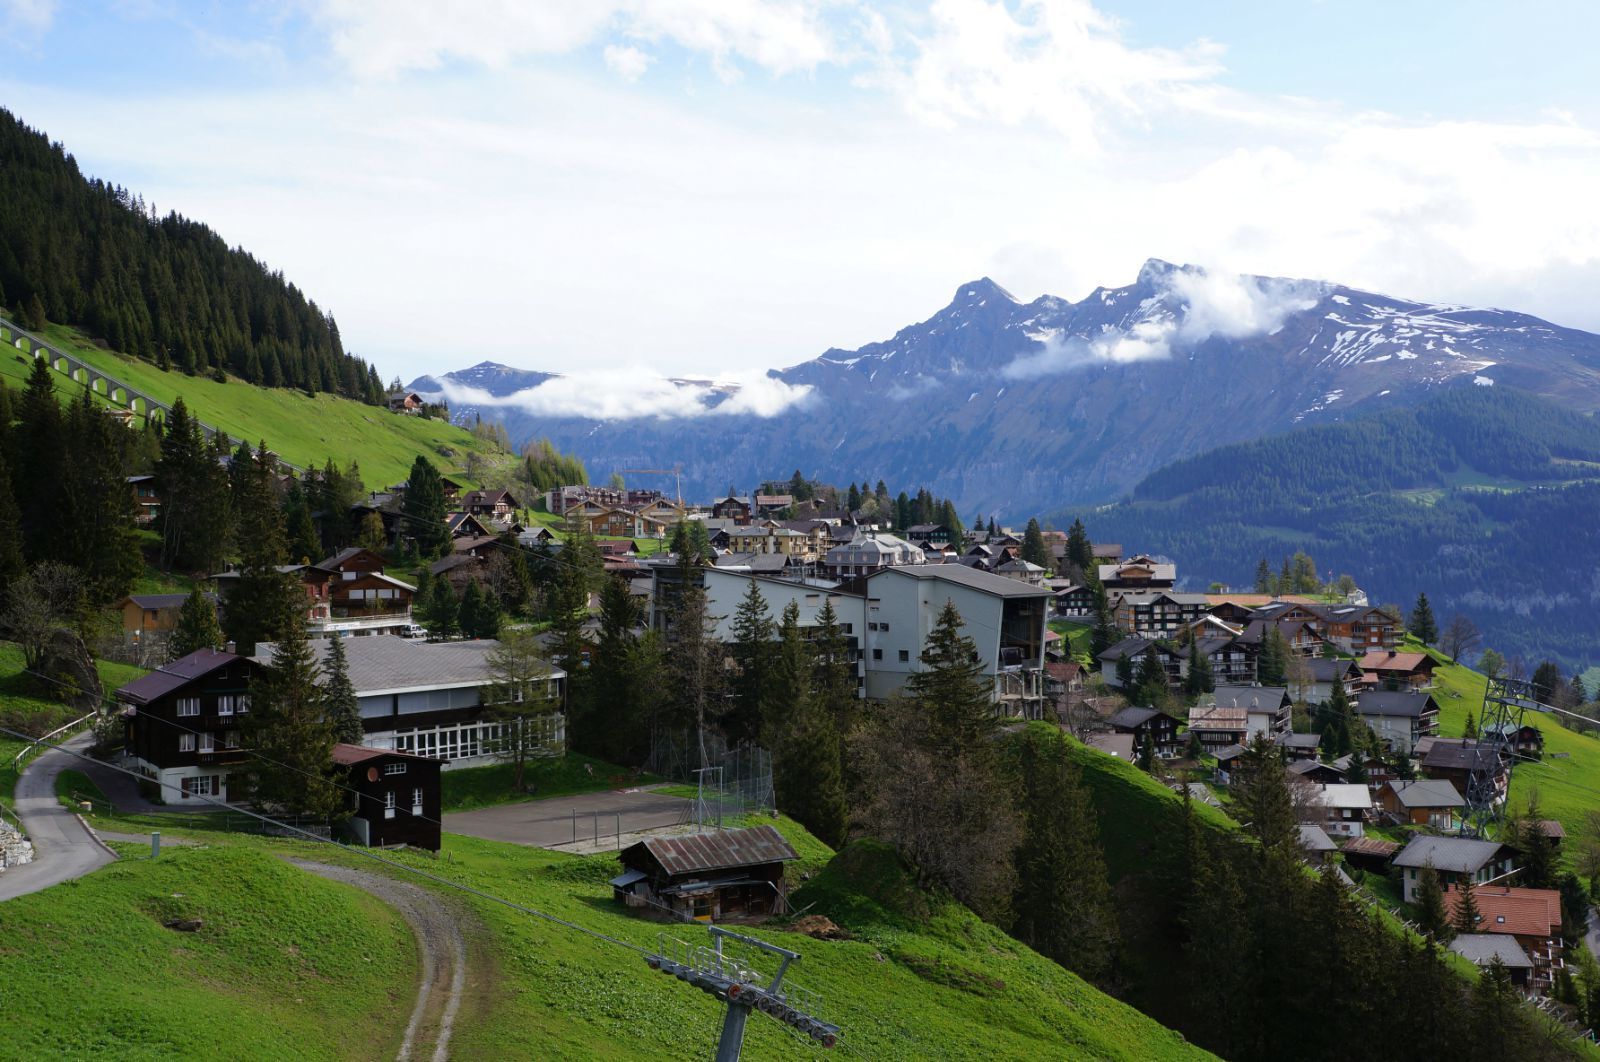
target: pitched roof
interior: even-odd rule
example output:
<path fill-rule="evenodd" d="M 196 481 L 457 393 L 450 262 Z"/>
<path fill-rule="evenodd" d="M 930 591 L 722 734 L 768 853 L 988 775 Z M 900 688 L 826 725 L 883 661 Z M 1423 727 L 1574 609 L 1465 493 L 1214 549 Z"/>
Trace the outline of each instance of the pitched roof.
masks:
<path fill-rule="evenodd" d="M 334 745 L 332 752 L 332 759 L 335 764 L 347 766 L 373 759 L 392 756 L 418 760 L 427 760 L 431 762 L 449 762 L 447 761 L 396 750 L 376 748 L 340 742 Z"/>
<path fill-rule="evenodd" d="M 1562 918 L 1559 892 L 1555 890 L 1512 887 L 1495 885 L 1472 886 L 1472 894 L 1481 917 L 1477 925 L 1482 932 L 1523 936 L 1548 937 L 1558 934 Z M 1447 910 L 1453 919 L 1461 901 L 1461 889 L 1446 888 L 1444 898 Z"/>
<path fill-rule="evenodd" d="M 1117 660 L 1127 656 L 1136 657 L 1141 655 L 1152 646 L 1162 653 L 1168 651 L 1154 640 L 1135 635 L 1125 638 L 1102 651 L 1099 655 L 1100 660 Z"/>
<path fill-rule="evenodd" d="M 242 658 L 235 654 L 215 649 L 201 649 L 167 664 L 120 687 L 117 692 L 118 698 L 136 704 L 147 704 L 156 699 L 181 688 Z"/>
<path fill-rule="evenodd" d="M 1086 745 L 1128 762 L 1133 760 L 1135 753 L 1133 742 L 1134 736 L 1128 733 L 1096 733 L 1088 736 L 1085 740 Z"/>
<path fill-rule="evenodd" d="M 1391 780 L 1386 787 L 1393 792 L 1401 805 L 1407 808 L 1458 808 L 1464 805 L 1463 797 L 1448 780 L 1432 779 L 1414 780 Z"/>
<path fill-rule="evenodd" d="M 1122 709 L 1112 716 L 1108 722 L 1114 728 L 1135 728 L 1162 714 L 1164 714 L 1154 708 L 1129 706 Z"/>
<path fill-rule="evenodd" d="M 1545 838 L 1552 840 L 1565 839 L 1566 833 L 1563 824 L 1557 820 L 1537 820 L 1536 827 Z"/>
<path fill-rule="evenodd" d="M 1369 809 L 1373 806 L 1370 791 L 1364 783 L 1335 783 L 1321 785 L 1318 794 L 1323 807 L 1338 809 Z"/>
<path fill-rule="evenodd" d="M 1505 846 L 1497 842 L 1470 838 L 1438 836 L 1417 836 L 1394 858 L 1395 866 L 1420 868 L 1431 863 L 1436 870 L 1460 873 L 1473 873 L 1496 859 Z"/>
<path fill-rule="evenodd" d="M 1248 711 L 1245 707 L 1225 706 L 1215 706 L 1205 709 L 1197 708 L 1191 713 L 1188 725 L 1190 730 L 1202 729 L 1207 730 L 1244 730 L 1248 728 Z"/>
<path fill-rule="evenodd" d="M 671 837 L 648 838 L 625 850 L 624 854 L 643 848 L 671 876 L 799 859 L 799 855 L 774 826 L 764 824 L 753 828 Z"/>
<path fill-rule="evenodd" d="M 1497 959 L 1503 966 L 1510 968 L 1533 969 L 1533 963 L 1527 954 L 1515 940 L 1504 934 L 1489 933 L 1459 934 L 1450 943 L 1451 950 L 1479 966 L 1487 966 Z"/>
<path fill-rule="evenodd" d="M 1429 711 L 1437 712 L 1439 707 L 1430 694 L 1420 691 L 1373 690 L 1362 693 L 1356 706 L 1359 714 L 1377 716 L 1417 718 Z"/>
<path fill-rule="evenodd" d="M 1347 854 L 1354 854 L 1388 859 L 1401 849 L 1401 845 L 1397 842 L 1384 840 L 1373 836 L 1362 836 L 1348 840 L 1345 844 L 1343 850 Z"/>
<path fill-rule="evenodd" d="M 143 594 L 129 595 L 125 600 L 130 601 L 139 607 L 148 610 L 157 610 L 181 607 L 187 599 L 188 594 L 180 593 L 178 594 Z M 207 591 L 203 597 L 212 603 L 216 603 L 216 594 Z"/>
<path fill-rule="evenodd" d="M 936 564 L 932 565 L 905 565 L 887 568 L 872 574 L 869 581 L 895 574 L 919 579 L 946 582 L 1002 598 L 1048 598 L 1052 593 L 1041 587 L 955 564 Z"/>
<path fill-rule="evenodd" d="M 1259 711 L 1277 711 L 1288 699 L 1287 689 L 1283 687 L 1217 685 L 1214 692 L 1215 703 L 1220 706 L 1238 707 Z"/>
<path fill-rule="evenodd" d="M 1244 746 L 1237 744 L 1231 744 L 1220 749 L 1214 753 L 1215 758 L 1220 762 L 1235 759 L 1241 757 L 1248 751 Z"/>
<path fill-rule="evenodd" d="M 1286 768 L 1287 773 L 1300 777 L 1315 773 L 1331 773 L 1336 776 L 1342 777 L 1342 772 L 1331 764 L 1323 763 L 1314 759 L 1306 759 L 1290 763 Z"/>
<path fill-rule="evenodd" d="M 1472 770 L 1480 761 L 1486 765 L 1496 760 L 1497 754 L 1492 746 L 1480 744 L 1476 742 L 1469 744 L 1446 744 L 1435 742 L 1422 759 L 1422 767 L 1429 768 L 1451 770 Z"/>
<path fill-rule="evenodd" d="M 1407 653 L 1385 650 L 1373 650 L 1364 655 L 1359 664 L 1363 671 L 1399 671 L 1410 672 L 1432 664 L 1431 657 L 1424 653 Z"/>
<path fill-rule="evenodd" d="M 1299 749 L 1315 749 L 1320 747 L 1321 737 L 1314 733 L 1288 733 L 1278 735 L 1275 740 L 1276 744 L 1286 748 Z"/>
<path fill-rule="evenodd" d="M 1347 677 L 1353 673 L 1359 674 L 1359 670 L 1353 661 L 1342 658 L 1315 657 L 1305 662 L 1313 682 L 1330 682 Z"/>
<path fill-rule="evenodd" d="M 1320 852 L 1337 851 L 1337 846 L 1324 830 L 1319 826 L 1312 824 L 1303 824 L 1298 827 L 1300 846 L 1309 852 Z"/>

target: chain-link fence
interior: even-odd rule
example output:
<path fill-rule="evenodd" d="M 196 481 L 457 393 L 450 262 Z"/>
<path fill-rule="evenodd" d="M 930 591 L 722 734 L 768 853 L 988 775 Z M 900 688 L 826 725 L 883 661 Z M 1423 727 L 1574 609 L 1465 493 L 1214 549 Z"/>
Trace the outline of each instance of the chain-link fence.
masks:
<path fill-rule="evenodd" d="M 751 743 L 730 744 L 719 735 L 685 730 L 658 734 L 653 741 L 646 769 L 673 782 L 703 785 L 705 798 L 713 813 L 734 814 L 774 809 L 771 754 L 766 750 Z"/>

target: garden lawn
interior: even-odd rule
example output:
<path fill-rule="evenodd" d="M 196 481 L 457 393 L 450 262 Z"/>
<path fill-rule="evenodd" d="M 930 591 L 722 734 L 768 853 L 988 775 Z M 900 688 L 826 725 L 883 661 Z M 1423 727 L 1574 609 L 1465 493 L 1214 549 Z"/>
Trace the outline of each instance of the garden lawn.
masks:
<path fill-rule="evenodd" d="M 24 674 L 25 662 L 23 653 L 15 643 L 0 642 L 0 725 L 39 735 L 69 721 L 77 715 L 50 695 L 49 685 Z M 125 684 L 145 674 L 146 670 L 130 665 L 100 660 L 96 664 L 103 687 L 108 694 Z"/>
<path fill-rule="evenodd" d="M 1092 661 L 1093 626 L 1062 619 L 1049 620 L 1050 629 L 1061 635 L 1068 645 L 1068 654 L 1070 658 L 1086 664 Z"/>
<path fill-rule="evenodd" d="M 418 974 L 417 949 L 409 928 L 390 908 L 357 889 L 317 878 L 261 851 L 242 847 L 169 848 L 155 861 L 123 845 L 124 858 L 84 878 L 0 904 L 0 985 L 5 986 L 4 1053 L 9 1057 L 217 1058 L 392 1059 L 414 1001 Z M 163 927 L 165 920 L 202 919 L 200 930 L 184 934 Z"/>

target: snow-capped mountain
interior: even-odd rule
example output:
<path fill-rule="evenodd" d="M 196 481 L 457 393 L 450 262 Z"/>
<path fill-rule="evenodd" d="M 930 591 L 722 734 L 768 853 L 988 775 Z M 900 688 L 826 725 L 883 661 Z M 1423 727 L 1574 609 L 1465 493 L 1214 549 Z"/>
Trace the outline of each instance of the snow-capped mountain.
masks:
<path fill-rule="evenodd" d="M 1150 471 L 1183 454 L 1388 404 L 1412 404 L 1439 386 L 1510 385 L 1585 411 L 1600 409 L 1600 337 L 1508 311 L 1419 303 L 1318 281 L 1226 275 L 1150 260 L 1130 286 L 1096 290 L 1077 303 L 1048 295 L 1022 303 L 986 277 L 961 286 L 946 308 L 886 340 L 849 351 L 835 349 L 741 389 L 702 381 L 590 381 L 487 364 L 412 383 L 414 389 L 447 396 L 457 417 L 503 418 L 514 441 L 546 436 L 602 477 L 615 468 L 684 466 L 685 489 L 705 494 L 800 471 L 833 482 L 885 479 L 894 490 L 924 486 L 957 499 L 964 512 L 1015 514 L 1116 497 Z"/>

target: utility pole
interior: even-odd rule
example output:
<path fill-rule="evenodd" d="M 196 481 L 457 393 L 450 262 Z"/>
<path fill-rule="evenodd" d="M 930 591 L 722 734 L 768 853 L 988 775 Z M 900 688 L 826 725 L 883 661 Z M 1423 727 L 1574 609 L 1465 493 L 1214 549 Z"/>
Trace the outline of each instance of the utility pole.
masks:
<path fill-rule="evenodd" d="M 813 1017 L 817 997 L 792 983 L 784 984 L 784 977 L 791 964 L 800 960 L 799 954 L 764 941 L 715 926 L 708 926 L 712 944 L 696 946 L 662 934 L 657 951 L 645 959 L 651 969 L 675 976 L 725 1003 L 726 1008 L 714 1062 L 739 1062 L 746 1024 L 751 1011 L 758 1010 L 830 1048 L 834 1046 L 842 1032 L 838 1026 Z M 731 943 L 779 958 L 777 973 L 768 982 L 762 972 L 742 963 L 724 946 Z"/>

